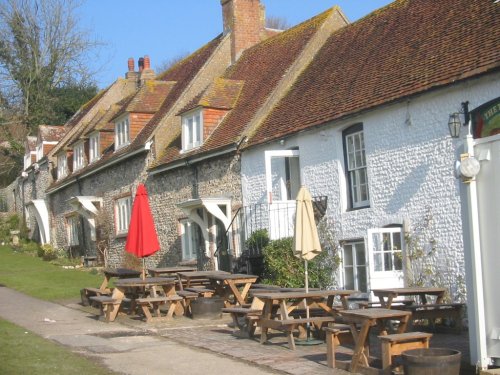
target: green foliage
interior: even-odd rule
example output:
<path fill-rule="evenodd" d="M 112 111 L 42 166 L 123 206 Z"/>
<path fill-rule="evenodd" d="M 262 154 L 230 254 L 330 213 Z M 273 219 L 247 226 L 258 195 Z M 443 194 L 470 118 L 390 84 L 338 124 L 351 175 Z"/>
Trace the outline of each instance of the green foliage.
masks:
<path fill-rule="evenodd" d="M 269 243 L 269 237 L 267 229 L 260 229 L 255 231 L 254 231 L 247 240 L 246 243 L 246 247 L 251 250 L 257 251 L 266 247 Z"/>
<path fill-rule="evenodd" d="M 0 242 L 11 243 L 11 231 L 18 230 L 22 232 L 21 218 L 17 214 L 13 214 L 6 217 L 0 217 Z M 20 233 L 20 234 L 22 238 L 22 233 Z"/>
<path fill-rule="evenodd" d="M 91 360 L 73 353 L 69 350 L 53 342 L 46 340 L 35 334 L 25 329 L 3 320 L 0 320 L 0 348 L 0 372 L 3 374 L 30 374 L 34 375 L 57 374 L 74 374 L 83 373 L 99 375 L 103 375 L 112 374 L 112 372 L 92 362 Z"/>
<path fill-rule="evenodd" d="M 29 240 L 23 239 L 22 241 L 21 239 L 19 246 L 16 247 L 16 252 L 24 253 L 29 254 L 34 256 L 38 256 L 39 252 L 40 246 L 38 243 Z"/>
<path fill-rule="evenodd" d="M 56 259 L 60 256 L 59 252 L 50 245 L 46 244 L 38 248 L 38 256 L 42 258 L 43 260 L 47 261 L 51 261 Z"/>
<path fill-rule="evenodd" d="M 263 282 L 267 284 L 272 284 L 284 287 L 305 287 L 305 276 L 304 261 L 294 256 L 293 251 L 293 238 L 286 238 L 272 241 L 265 247 L 263 252 L 265 268 L 264 278 Z M 329 287 L 332 270 L 322 266 L 329 255 L 327 251 L 323 251 L 312 260 L 308 262 L 309 287 L 314 288 L 324 288 Z"/>

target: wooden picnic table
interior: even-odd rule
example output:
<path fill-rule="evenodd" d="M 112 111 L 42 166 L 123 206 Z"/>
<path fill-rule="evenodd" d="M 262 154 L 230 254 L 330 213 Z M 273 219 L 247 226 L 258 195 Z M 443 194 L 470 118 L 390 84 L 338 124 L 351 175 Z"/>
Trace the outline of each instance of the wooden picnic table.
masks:
<path fill-rule="evenodd" d="M 408 321 L 412 313 L 408 311 L 381 308 L 371 308 L 365 309 L 342 310 L 338 312 L 345 322 L 350 325 L 353 338 L 354 338 L 355 346 L 352 358 L 350 362 L 342 361 L 336 361 L 337 366 L 356 373 L 361 367 L 367 371 L 375 369 L 369 365 L 369 351 L 368 340 L 370 329 L 375 326 L 379 327 L 382 335 L 386 335 L 386 325 L 387 321 L 398 320 L 399 322 L 397 333 L 402 333 L 406 331 Z M 360 325 L 359 332 L 357 326 Z"/>
<path fill-rule="evenodd" d="M 121 305 L 126 295 L 130 292 L 134 295 L 133 299 L 138 299 L 144 296 L 144 295 L 137 296 L 137 289 L 144 291 L 149 290 L 151 299 L 156 299 L 155 302 L 160 302 L 160 297 L 168 298 L 165 301 L 171 302 L 167 315 L 167 318 L 171 318 L 173 314 L 182 298 L 177 298 L 175 290 L 175 278 L 169 278 L 160 277 L 152 278 L 154 277 L 142 278 L 138 277 L 136 278 L 132 278 L 122 279 L 115 281 L 115 287 L 107 307 L 106 316 L 106 320 L 111 322 L 115 320 Z M 148 322 L 152 319 L 147 303 L 141 305 Z M 134 301 L 132 301 L 132 305 L 134 306 Z M 164 294 L 162 296 L 158 293 Z"/>
<path fill-rule="evenodd" d="M 168 276 L 176 276 L 178 272 L 192 272 L 197 271 L 197 268 L 184 266 L 175 266 L 171 267 L 165 267 L 149 268 L 148 271 L 152 277 L 159 277 L 167 275 Z"/>
<path fill-rule="evenodd" d="M 435 304 L 439 304 L 443 302 L 443 300 L 446 290 L 445 288 L 435 287 L 408 287 L 406 288 L 392 288 L 376 289 L 372 290 L 374 296 L 378 297 L 381 305 L 384 308 L 391 308 L 394 300 L 401 296 L 416 296 L 420 299 L 419 303 L 423 305 L 428 304 L 427 296 L 435 296 Z"/>
<path fill-rule="evenodd" d="M 99 288 L 100 290 L 104 291 L 108 289 L 109 283 L 112 278 L 117 278 L 121 279 L 128 278 L 135 278 L 141 276 L 141 271 L 134 270 L 125 268 L 105 268 L 103 271 L 104 275 L 104 279 Z"/>
<path fill-rule="evenodd" d="M 208 276 L 211 284 L 214 289 L 217 296 L 224 298 L 225 306 L 228 307 L 235 304 L 242 306 L 245 305 L 247 294 L 252 284 L 256 282 L 259 276 L 244 274 L 213 274 Z M 234 304 L 230 302 L 231 294 L 235 299 Z"/>
<path fill-rule="evenodd" d="M 183 289 L 183 287 L 189 288 L 202 281 L 208 282 L 208 277 L 215 275 L 227 275 L 231 273 L 222 271 L 182 271 L 177 273 L 181 290 Z"/>
<path fill-rule="evenodd" d="M 348 303 L 347 297 L 358 292 L 353 290 L 316 290 L 308 292 L 300 291 L 277 292 L 271 291 L 259 293 L 257 290 L 253 294 L 254 298 L 262 301 L 264 305 L 262 314 L 257 324 L 261 327 L 261 345 L 267 341 L 267 334 L 269 329 L 285 330 L 290 350 L 296 349 L 293 334 L 293 330 L 300 325 L 311 323 L 315 324 L 319 328 L 325 323 L 333 322 L 338 310 L 333 307 L 334 297 L 340 298 L 343 308 L 348 309 Z M 309 308 L 320 308 L 326 312 L 326 316 L 319 317 L 297 318 L 290 317 L 290 313 L 299 308 L 306 307 Z M 273 316 L 275 303 L 280 307 L 277 315 Z"/>

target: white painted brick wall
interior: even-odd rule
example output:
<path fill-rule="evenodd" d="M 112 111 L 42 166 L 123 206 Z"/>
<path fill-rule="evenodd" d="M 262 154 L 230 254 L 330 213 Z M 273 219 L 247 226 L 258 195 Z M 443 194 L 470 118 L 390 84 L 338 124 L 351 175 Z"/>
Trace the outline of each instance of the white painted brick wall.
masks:
<path fill-rule="evenodd" d="M 472 80 L 448 89 L 443 89 L 403 102 L 378 109 L 345 121 L 335 123 L 285 139 L 284 146 L 277 142 L 243 151 L 242 157 L 242 183 L 244 206 L 265 202 L 265 179 L 264 150 L 285 149 L 298 146 L 300 151 L 301 182 L 309 188 L 312 195 L 328 195 L 328 217 L 339 226 L 338 239 L 345 240 L 367 238 L 367 230 L 391 224 L 409 223 L 410 229 L 430 213 L 433 219 L 430 236 L 435 239 L 440 260 L 437 266 L 443 273 L 445 279 L 453 290 L 457 275 L 464 275 L 464 265 L 459 183 L 452 173 L 463 140 L 450 139 L 447 125 L 449 114 L 459 110 L 461 102 L 468 100 L 470 110 L 500 95 L 500 73 L 486 78 Z M 351 211 L 347 209 L 347 188 L 344 175 L 344 161 L 342 141 L 342 130 L 359 122 L 363 122 L 370 193 L 370 208 Z"/>

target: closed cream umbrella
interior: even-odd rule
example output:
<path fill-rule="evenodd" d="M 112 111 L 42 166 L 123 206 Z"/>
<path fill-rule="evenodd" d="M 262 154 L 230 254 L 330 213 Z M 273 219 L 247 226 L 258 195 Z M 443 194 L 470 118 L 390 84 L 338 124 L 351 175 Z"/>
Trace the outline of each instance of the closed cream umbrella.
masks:
<path fill-rule="evenodd" d="M 322 251 L 315 221 L 311 194 L 305 186 L 301 186 L 296 199 L 296 215 L 294 239 L 294 255 L 299 258 L 304 260 L 305 276 L 305 285 L 306 293 L 309 293 L 308 270 L 308 261 L 311 260 Z M 306 317 L 309 318 L 309 309 L 306 303 Z M 307 337 L 309 340 L 309 323 L 307 323 Z"/>

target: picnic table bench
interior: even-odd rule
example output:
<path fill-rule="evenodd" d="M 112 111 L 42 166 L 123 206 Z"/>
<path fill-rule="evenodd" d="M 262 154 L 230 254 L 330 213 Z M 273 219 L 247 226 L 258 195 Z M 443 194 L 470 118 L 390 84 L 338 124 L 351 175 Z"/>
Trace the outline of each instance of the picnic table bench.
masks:
<path fill-rule="evenodd" d="M 455 329 L 456 333 L 460 333 L 462 328 L 462 322 L 463 312 L 465 304 L 461 303 L 447 303 L 443 302 L 446 289 L 438 287 L 411 287 L 407 288 L 396 288 L 378 289 L 372 290 L 373 294 L 378 297 L 380 302 L 383 307 L 401 309 L 412 313 L 410 324 L 412 327 L 418 320 L 427 320 L 432 328 L 435 328 L 435 323 L 436 319 L 451 319 L 455 324 Z M 395 306 L 399 302 L 396 298 L 403 297 L 413 296 L 417 297 L 414 304 L 405 304 L 402 306 Z M 428 300 L 429 295 L 435 300 Z"/>

